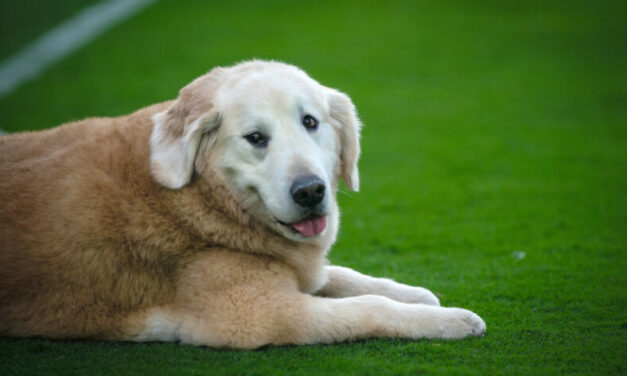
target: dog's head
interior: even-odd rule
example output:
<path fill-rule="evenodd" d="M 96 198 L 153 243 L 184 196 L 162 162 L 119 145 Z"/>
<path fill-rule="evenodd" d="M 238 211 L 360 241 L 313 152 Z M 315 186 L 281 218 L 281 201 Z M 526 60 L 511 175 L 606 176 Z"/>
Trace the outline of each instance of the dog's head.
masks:
<path fill-rule="evenodd" d="M 178 98 L 167 110 L 154 116 L 154 127 L 151 138 L 151 173 L 160 184 L 171 189 L 178 189 L 188 184 L 195 172 L 202 177 L 209 167 L 219 171 L 240 204 L 256 218 L 288 238 L 298 241 L 310 241 L 337 230 L 337 207 L 335 196 L 339 179 L 343 179 L 350 190 L 358 190 L 359 182 L 357 163 L 360 151 L 359 142 L 360 125 L 354 106 L 348 96 L 333 89 L 322 86 L 296 67 L 276 62 L 251 61 L 228 68 L 216 68 L 182 89 Z"/>

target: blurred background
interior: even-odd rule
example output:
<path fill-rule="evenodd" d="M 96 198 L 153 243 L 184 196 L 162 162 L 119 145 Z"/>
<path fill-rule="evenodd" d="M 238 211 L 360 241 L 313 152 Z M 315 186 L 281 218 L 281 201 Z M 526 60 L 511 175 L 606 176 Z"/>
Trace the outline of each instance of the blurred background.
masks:
<path fill-rule="evenodd" d="M 317 2 L 161 0 L 151 4 L 0 99 L 0 128 L 10 132 L 41 129 L 92 116 L 119 116 L 156 102 L 175 98 L 179 89 L 211 68 L 253 58 L 272 59 L 296 64 L 322 83 L 350 94 L 364 123 L 361 164 L 362 192 L 339 194 L 343 213 L 342 230 L 330 260 L 365 272 L 435 289 L 444 304 L 462 306 L 477 311 L 488 323 L 488 337 L 463 348 L 447 343 L 435 356 L 440 365 L 498 373 L 510 367 L 531 371 L 540 363 L 547 372 L 625 373 L 627 354 L 627 240 L 627 3 L 623 1 L 324 1 Z M 9 58 L 51 28 L 98 1 L 0 0 L 0 61 Z M 405 369 L 429 369 L 429 360 L 418 364 L 403 359 Z M 368 362 L 356 355 L 353 370 Z M 401 349 L 424 344 L 395 343 Z"/>

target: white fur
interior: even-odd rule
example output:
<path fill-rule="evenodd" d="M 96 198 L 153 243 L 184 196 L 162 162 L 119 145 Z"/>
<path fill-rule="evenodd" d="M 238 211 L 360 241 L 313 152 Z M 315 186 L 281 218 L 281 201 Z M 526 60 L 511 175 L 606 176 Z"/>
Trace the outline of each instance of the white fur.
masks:
<path fill-rule="evenodd" d="M 203 132 L 207 132 L 211 129 L 209 126 L 209 114 L 197 119 L 187 127 L 183 137 L 172 140 L 164 128 L 165 124 L 166 111 L 153 115 L 153 120 L 154 126 L 150 141 L 151 145 L 151 170 L 156 180 L 161 184 L 172 189 L 176 189 L 180 188 L 188 183 L 193 172 L 193 164 Z"/>
<path fill-rule="evenodd" d="M 348 339 L 363 338 L 363 329 L 366 328 L 380 336 L 392 337 L 457 339 L 466 337 L 470 335 L 475 336 L 483 334 L 486 328 L 484 321 L 478 316 L 472 312 L 461 308 L 448 308 L 430 305 L 402 303 L 383 296 L 375 295 L 363 295 L 337 299 L 317 299 L 309 301 L 307 320 L 310 324 L 311 331 L 305 334 L 304 343 L 330 343 Z"/>
<path fill-rule="evenodd" d="M 237 194 L 246 209 L 265 219 L 267 223 L 288 237 L 303 241 L 301 236 L 282 226 L 277 222 L 292 223 L 304 218 L 303 209 L 294 202 L 290 194 L 290 188 L 295 179 L 302 175 L 316 175 L 324 181 L 326 192 L 322 205 L 331 225 L 338 215 L 333 199 L 332 185 L 339 156 L 340 141 L 332 125 L 324 88 L 294 67 L 277 70 L 260 71 L 242 79 L 226 84 L 216 93 L 215 106 L 222 115 L 215 145 L 208 153 L 221 156 L 215 162 Z M 266 148 L 257 148 L 249 144 L 243 136 L 257 130 L 271 139 Z M 303 115 L 311 115 L 319 121 L 318 130 L 308 131 L 301 123 Z M 329 226 L 321 236 L 335 228 Z"/>
<path fill-rule="evenodd" d="M 375 294 L 389 297 L 399 302 L 424 304 L 438 306 L 440 305 L 439 300 L 433 293 L 428 290 L 421 287 L 417 287 L 401 284 L 389 279 L 380 278 L 376 278 L 362 274 L 349 268 L 337 266 L 326 266 L 324 271 L 327 277 L 328 282 L 318 294 L 337 297 L 345 297 L 372 294 Z"/>
<path fill-rule="evenodd" d="M 189 183 L 194 171 L 194 161 L 198 152 L 220 170 L 245 208 L 287 237 L 300 241 L 317 241 L 321 236 L 335 240 L 338 213 L 334 198 L 337 180 L 343 178 L 350 189 L 358 190 L 359 133 L 361 126 L 352 103 L 346 95 L 320 85 L 296 67 L 284 64 L 270 63 L 271 69 L 259 69 L 242 74 L 237 70 L 246 64 L 220 70 L 199 78 L 182 90 L 179 99 L 166 111 L 153 116 L 154 127 L 151 136 L 151 169 L 154 179 L 170 189 L 178 189 Z M 290 189 L 295 179 L 307 175 L 315 175 L 324 181 L 326 192 L 319 214 L 327 215 L 329 224 L 322 234 L 308 239 L 281 224 L 297 222 L 311 215 L 291 199 Z M 247 142 L 243 136 L 256 130 L 271 138 L 267 148 L 256 148 Z M 302 117 L 309 114 L 319 121 L 318 130 L 307 130 L 302 124 Z M 211 99 L 211 103 L 199 101 L 206 109 L 193 107 L 187 103 L 194 94 Z M 195 120 L 187 114 L 193 111 L 204 114 Z M 340 176 L 336 176 L 338 164 L 342 164 Z M 176 115 L 183 112 L 187 115 L 179 120 Z M 182 137 L 172 137 L 178 132 L 182 132 Z"/>
<path fill-rule="evenodd" d="M 140 342 L 160 341 L 171 342 L 180 340 L 180 325 L 168 318 L 166 316 L 160 309 L 153 309 L 147 314 L 144 326 L 144 330 L 131 337 L 127 338 L 129 340 Z"/>

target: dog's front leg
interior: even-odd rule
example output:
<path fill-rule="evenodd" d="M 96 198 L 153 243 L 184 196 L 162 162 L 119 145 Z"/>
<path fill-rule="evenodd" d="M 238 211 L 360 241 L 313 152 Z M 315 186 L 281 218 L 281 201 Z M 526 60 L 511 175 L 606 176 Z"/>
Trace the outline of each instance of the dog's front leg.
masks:
<path fill-rule="evenodd" d="M 201 300 L 187 304 L 153 309 L 143 316 L 143 325 L 131 336 L 127 335 L 117 339 L 140 341 L 152 341 L 156 340 L 177 341 L 198 345 L 252 349 L 267 345 L 332 343 L 353 340 L 379 337 L 416 339 L 423 338 L 458 339 L 470 336 L 481 336 L 485 331 L 485 322 L 473 312 L 459 308 L 449 308 L 430 305 L 401 303 L 379 295 L 367 295 L 344 298 L 329 298 L 312 296 L 296 290 L 274 289 L 267 290 L 267 286 L 248 286 L 225 292 L 210 304 Z"/>
<path fill-rule="evenodd" d="M 448 308 L 430 305 L 401 303 L 379 295 L 364 295 L 354 297 L 335 299 L 316 297 L 306 303 L 307 310 L 303 317 L 309 325 L 304 326 L 301 341 L 304 343 L 333 342 L 354 339 L 378 337 L 427 338 L 457 339 L 469 336 L 479 336 L 484 334 L 486 329 L 485 323 L 479 316 L 472 312 L 461 308 Z"/>
<path fill-rule="evenodd" d="M 371 294 L 384 296 L 399 302 L 410 303 L 416 303 L 440 306 L 438 298 L 430 291 L 424 288 L 411 286 L 399 283 L 389 279 L 372 277 L 360 273 L 349 268 L 336 266 L 326 266 L 324 271 L 327 275 L 328 281 L 316 294 L 322 296 L 339 298 L 366 295 Z"/>
<path fill-rule="evenodd" d="M 178 281 L 176 295 L 166 304 L 137 312 L 106 338 L 139 341 L 181 341 L 185 343 L 218 347 L 255 348 L 270 344 L 299 344 L 330 343 L 348 340 L 378 337 L 427 338 L 443 338 L 450 339 L 481 335 L 485 332 L 485 324 L 479 316 L 465 309 L 440 307 L 435 305 L 403 303 L 383 296 L 370 294 L 358 296 L 333 298 L 311 295 L 300 291 L 292 269 L 283 263 L 273 262 L 265 258 L 233 252 L 220 252 L 209 253 L 187 266 Z M 365 291 L 365 287 L 354 280 L 373 281 L 373 289 L 383 293 L 375 278 L 364 276 L 348 269 L 330 267 L 330 288 L 340 273 L 360 276 L 350 280 L 356 285 L 350 290 L 344 287 L 342 291 L 357 294 Z"/>

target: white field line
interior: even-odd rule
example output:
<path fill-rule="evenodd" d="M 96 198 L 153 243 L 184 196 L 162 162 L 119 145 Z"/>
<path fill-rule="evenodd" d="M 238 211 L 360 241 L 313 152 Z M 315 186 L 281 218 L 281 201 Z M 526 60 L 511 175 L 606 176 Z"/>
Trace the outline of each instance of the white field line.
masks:
<path fill-rule="evenodd" d="M 131 16 L 156 0 L 106 0 L 88 7 L 81 11 L 77 15 L 45 33 L 40 38 L 0 64 L 0 97 L 10 94 L 24 83 L 37 77 L 47 68 L 75 50 L 86 44 L 117 23 Z"/>

